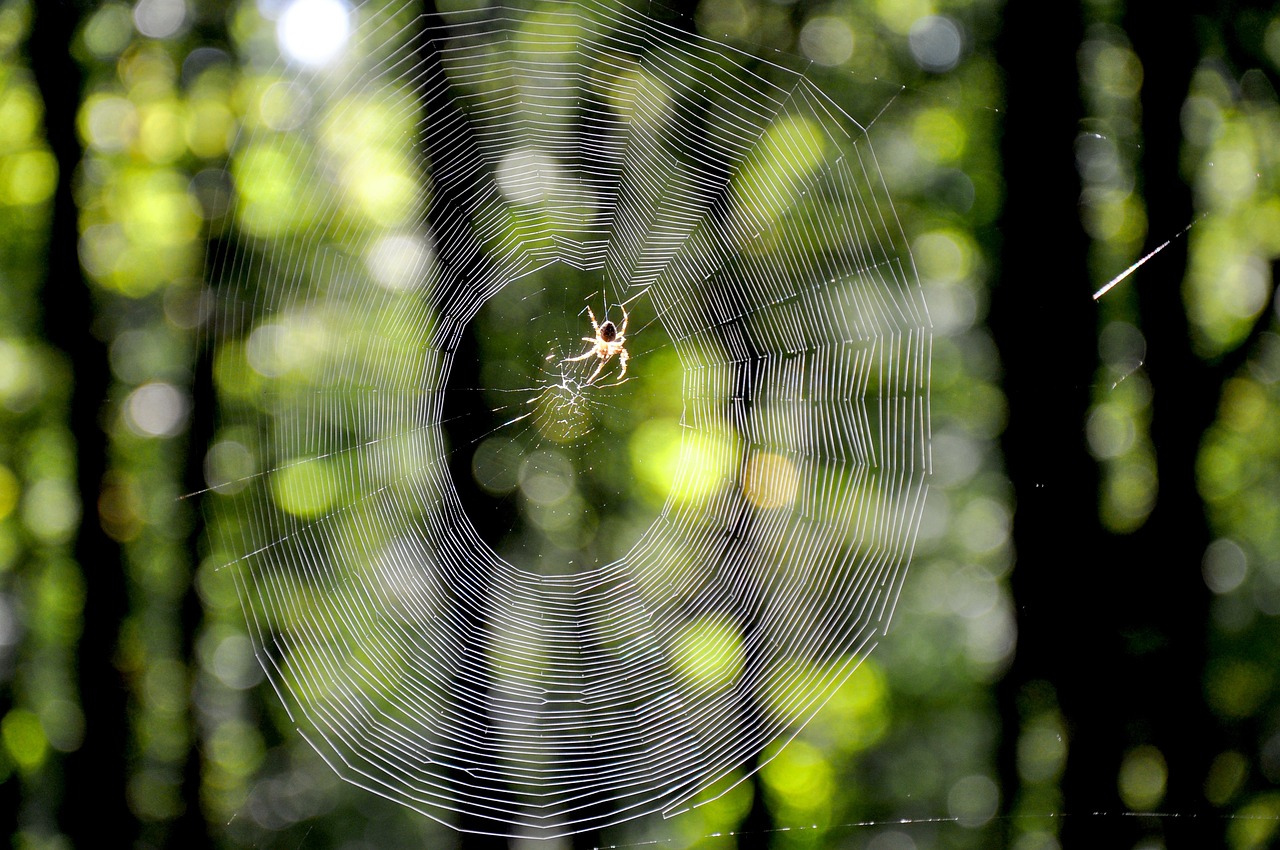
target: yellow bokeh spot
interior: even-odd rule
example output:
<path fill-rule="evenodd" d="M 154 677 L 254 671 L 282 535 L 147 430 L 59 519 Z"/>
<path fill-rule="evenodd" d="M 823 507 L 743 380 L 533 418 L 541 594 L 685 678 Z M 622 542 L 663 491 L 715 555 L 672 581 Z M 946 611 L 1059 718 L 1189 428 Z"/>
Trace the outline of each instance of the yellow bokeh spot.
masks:
<path fill-rule="evenodd" d="M 103 207 L 104 222 L 86 227 L 82 238 L 81 257 L 87 271 L 99 283 L 129 297 L 144 297 L 196 271 L 201 257 L 197 238 L 200 227 L 197 203 L 189 193 L 187 177 L 174 170 L 146 165 L 122 166 L 109 175 L 110 184 Z"/>
<path fill-rule="evenodd" d="M 140 111 L 139 135 L 137 140 L 139 150 L 145 158 L 154 163 L 163 164 L 176 160 L 186 152 L 184 118 L 176 101 L 166 100 L 145 105 Z"/>
<path fill-rule="evenodd" d="M 1253 716 L 1261 707 L 1274 685 L 1275 676 L 1272 670 L 1265 665 L 1243 660 L 1216 663 L 1211 666 L 1206 678 L 1206 691 L 1210 705 L 1219 716 L 1234 720 Z"/>
<path fill-rule="evenodd" d="M 0 736 L 3 740 L 4 746 L 13 761 L 24 771 L 34 771 L 44 763 L 49 749 L 48 740 L 40 720 L 34 712 L 24 709 L 13 709 L 0 722 Z"/>
<path fill-rule="evenodd" d="M 257 236 L 274 236 L 294 229 L 305 223 L 304 206 L 298 202 L 304 194 L 305 179 L 299 164 L 308 160 L 308 154 L 298 149 L 286 149 L 283 144 L 264 142 L 248 146 L 232 161 L 232 171 L 239 198 L 242 224 L 248 231 Z"/>
<path fill-rule="evenodd" d="M 196 156 L 204 158 L 214 158 L 227 153 L 235 128 L 235 117 L 225 104 L 213 98 L 200 98 L 193 103 L 187 112 L 185 132 L 187 145 Z"/>
<path fill-rule="evenodd" d="M 1261 850 L 1275 846 L 1272 841 L 1280 827 L 1280 792 L 1271 791 L 1255 796 L 1236 811 L 1228 826 L 1228 846 L 1234 850 Z"/>
<path fill-rule="evenodd" d="M 718 690 L 732 685 L 740 675 L 744 662 L 741 637 L 736 627 L 726 619 L 713 615 L 708 615 L 694 621 L 684 629 L 674 643 L 672 650 L 672 659 L 678 676 L 698 690 Z"/>
<path fill-rule="evenodd" d="M 955 229 L 943 229 L 924 233 L 912 242 L 912 251 L 921 277 L 933 282 L 950 284 L 965 280 L 972 274 L 976 264 L 977 249 L 968 233 Z"/>
<path fill-rule="evenodd" d="M 265 749 L 260 732 L 249 722 L 238 720 L 229 720 L 217 725 L 208 741 L 207 748 L 208 756 L 214 767 L 234 777 L 248 777 L 258 768 L 262 761 Z"/>
<path fill-rule="evenodd" d="M 350 160 L 343 172 L 343 181 L 349 195 L 363 214 L 374 224 L 386 228 L 406 223 L 413 211 L 420 185 L 394 157 L 373 152 Z"/>
<path fill-rule="evenodd" d="M 759 13 L 754 3 L 743 0 L 705 0 L 697 4 L 696 20 L 698 31 L 714 38 L 744 39 L 750 36 L 759 17 Z"/>
<path fill-rule="evenodd" d="M 1219 222 L 1206 221 L 1203 231 L 1193 241 L 1191 270 L 1184 285 L 1196 346 L 1204 356 L 1215 357 L 1235 347 L 1246 337 L 1256 318 L 1265 308 L 1272 283 L 1267 260 L 1239 243 L 1237 222 L 1241 217 L 1225 217 Z"/>
<path fill-rule="evenodd" d="M 913 142 L 921 155 L 932 162 L 943 164 L 956 162 L 964 153 L 967 145 L 967 135 L 964 127 L 949 110 L 941 108 L 934 108 L 921 111 L 914 120 L 912 130 Z"/>
<path fill-rule="evenodd" d="M 1129 533 L 1140 527 L 1153 508 L 1157 489 L 1157 481 L 1152 458 L 1146 453 L 1131 453 L 1111 464 L 1105 474 L 1100 512 L 1103 523 L 1111 530 L 1117 533 Z"/>
<path fill-rule="evenodd" d="M 29 144 L 38 133 L 42 119 L 42 104 L 35 90 L 31 87 L 16 84 L 11 78 L 7 83 L 7 87 L 0 96 L 0 149 L 12 149 Z"/>
<path fill-rule="evenodd" d="M 285 465 L 273 473 L 271 483 L 275 502 L 281 510 L 302 518 L 316 518 L 328 512 L 338 496 L 338 487 L 333 473 L 323 460 L 299 460 Z"/>
<path fill-rule="evenodd" d="M 18 504 L 21 489 L 19 480 L 8 467 L 0 464 L 0 521 L 10 515 Z"/>
<path fill-rule="evenodd" d="M 137 132 L 138 114 L 136 107 L 128 98 L 109 94 L 92 94 L 87 97 L 81 107 L 78 118 L 80 135 L 92 149 L 105 152 L 118 152 L 128 147 Z"/>
<path fill-rule="evenodd" d="M 1047 783 L 1058 780 L 1064 767 L 1067 753 L 1066 731 L 1059 716 L 1054 712 L 1044 712 L 1025 723 L 1017 744 L 1017 762 L 1019 775 L 1024 782 L 1031 784 Z"/>
<path fill-rule="evenodd" d="M 1214 759 L 1205 782 L 1205 797 L 1216 807 L 1226 806 L 1244 785 L 1249 773 L 1249 761 L 1241 752 L 1231 750 L 1217 754 Z"/>
<path fill-rule="evenodd" d="M 23 497 L 23 518 L 28 530 L 46 543 L 61 543 L 67 541 L 74 532 L 81 518 L 81 508 L 77 492 L 70 481 L 62 478 L 49 477 L 36 480 L 29 485 Z"/>
<path fill-rule="evenodd" d="M 42 150 L 31 150 L 5 157 L 0 168 L 0 190 L 3 194 L 3 201 L 6 205 L 17 206 L 34 205 L 46 202 L 53 194 L 56 187 L 58 172 L 56 160 L 49 152 Z"/>
<path fill-rule="evenodd" d="M 1112 44 L 1107 44 L 1097 51 L 1091 81 L 1111 97 L 1122 99 L 1132 98 L 1140 91 L 1143 78 L 1143 67 L 1134 52 L 1126 47 Z"/>
<path fill-rule="evenodd" d="M 106 59 L 118 54 L 128 46 L 134 31 L 132 18 L 129 7 L 122 3 L 105 3 L 95 12 L 83 29 L 82 36 L 86 47 L 97 59 Z"/>
<path fill-rule="evenodd" d="M 1221 405 L 1222 420 L 1227 427 L 1242 433 L 1247 433 L 1264 424 L 1268 419 L 1268 404 L 1265 390 L 1255 382 L 1245 378 L 1236 378 L 1229 381 L 1224 390 Z"/>
<path fill-rule="evenodd" d="M 839 737 L 841 746 L 850 749 L 862 749 L 879 740 L 888 729 L 890 716 L 888 684 L 881 668 L 873 660 L 863 659 L 823 709 L 832 725 L 844 731 Z"/>
<path fill-rule="evenodd" d="M 1126 189 L 1098 189 L 1089 191 L 1086 195 L 1087 202 L 1084 208 L 1084 222 L 1089 233 L 1096 240 L 1115 243 L 1117 251 L 1128 244 L 1130 252 L 1124 259 L 1125 264 L 1136 258 L 1136 254 L 1147 231 L 1148 223 L 1144 206 L 1136 194 Z"/>
<path fill-rule="evenodd" d="M 687 503 L 699 502 L 717 491 L 725 481 L 733 448 L 732 438 L 730 434 L 684 429 L 673 419 L 656 418 L 643 423 L 636 431 L 629 444 L 633 477 L 640 486 L 642 494 L 652 503 L 662 504 L 670 495 L 678 502 Z"/>
<path fill-rule="evenodd" d="M 1258 184 L 1261 167 L 1258 161 L 1258 153 L 1253 139 L 1243 132 L 1228 133 L 1225 141 L 1216 146 L 1213 153 L 1213 168 L 1202 170 L 1199 182 L 1219 206 L 1229 207 L 1250 200 Z"/>
<path fill-rule="evenodd" d="M 119 174 L 118 194 L 111 202 L 131 242 L 140 246 L 169 247 L 191 243 L 199 233 L 200 221 L 196 203 L 189 193 L 186 176 L 169 169 L 140 168 L 123 171 Z"/>
<path fill-rule="evenodd" d="M 764 509 L 775 509 L 791 505 L 795 498 L 799 480 L 799 475 L 793 463 L 788 459 L 779 455 L 767 453 L 753 453 L 749 460 L 744 477 L 743 486 L 745 496 L 754 506 Z"/>
<path fill-rule="evenodd" d="M 381 100 L 348 99 L 338 101 L 326 116 L 321 134 L 323 146 L 343 158 L 355 158 L 368 155 L 370 151 L 390 151 L 396 140 L 413 131 L 415 114 L 404 110 L 398 102 Z"/>
<path fill-rule="evenodd" d="M 213 378 L 219 392 L 228 398 L 241 402 L 249 402 L 259 399 L 262 383 L 261 375 L 248 365 L 245 344 L 237 339 L 222 343 L 214 357 L 213 370 Z"/>
<path fill-rule="evenodd" d="M 1238 492 L 1244 482 L 1245 474 L 1242 468 L 1240 454 L 1228 448 L 1219 442 L 1205 444 L 1198 457 L 1196 466 L 1198 486 L 1204 498 L 1210 502 L 1221 502 Z"/>
<path fill-rule="evenodd" d="M 815 120 L 802 116 L 792 115 L 779 120 L 770 126 L 764 135 L 764 152 L 770 160 L 788 163 L 799 175 L 806 175 L 816 169 L 823 159 L 827 145 L 827 139 L 821 127 Z"/>
<path fill-rule="evenodd" d="M 789 115 L 779 119 L 769 126 L 755 155 L 734 183 L 736 205 L 744 219 L 754 219 L 761 224 L 776 221 L 802 196 L 798 188 L 805 179 L 821 165 L 826 155 L 827 139 L 822 127 L 813 119 Z"/>
<path fill-rule="evenodd" d="M 1153 746 L 1140 746 L 1128 752 L 1123 759 L 1118 778 L 1118 789 L 1125 804 L 1131 811 L 1146 811 L 1158 806 L 1165 794 L 1168 775 L 1166 762 L 1161 752 Z"/>
<path fill-rule="evenodd" d="M 789 817 L 800 817 L 821 812 L 829 807 L 835 786 L 834 772 L 832 766 L 819 749 L 803 741 L 796 740 L 789 744 L 760 771 L 767 793 L 777 807 Z"/>
<path fill-rule="evenodd" d="M 919 19 L 935 14 L 937 10 L 932 0 L 876 0 L 876 11 L 884 24 L 897 33 L 905 35 L 909 32 L 912 25 Z"/>
<path fill-rule="evenodd" d="M 1256 251 L 1273 256 L 1280 253 L 1280 198 L 1270 197 L 1253 204 L 1246 225 L 1250 240 L 1256 245 Z"/>
<path fill-rule="evenodd" d="M 789 724 L 804 722 L 821 705 L 810 729 L 819 737 L 833 741 L 843 751 L 859 751 L 878 741 L 888 729 L 889 716 L 888 689 L 884 674 L 873 661 L 850 656 L 831 663 L 819 663 L 809 659 L 794 658 L 781 661 L 771 671 L 765 695 L 766 705 L 775 716 Z"/>

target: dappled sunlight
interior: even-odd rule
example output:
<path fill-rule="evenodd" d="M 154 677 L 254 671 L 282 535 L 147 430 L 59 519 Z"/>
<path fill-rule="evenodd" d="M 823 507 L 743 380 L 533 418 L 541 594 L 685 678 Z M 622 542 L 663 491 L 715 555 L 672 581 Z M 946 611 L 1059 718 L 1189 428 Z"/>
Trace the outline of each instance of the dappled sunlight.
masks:
<path fill-rule="evenodd" d="M 1280 835 L 1280 679 L 1271 655 L 1280 626 L 1280 329 L 1275 277 L 1280 249 L 1280 17 L 1273 9 L 1206 9 L 1192 22 L 1136 0 L 1034 9 L 930 0 L 704 0 L 677 6 L 619 0 L 225 0 L 107 0 L 91 3 L 0 2 L 0 783 L 14 847 L 210 844 L 230 847 L 460 847 L 506 835 L 512 847 L 1060 848 L 1104 837 L 1118 846 L 1266 848 Z"/>

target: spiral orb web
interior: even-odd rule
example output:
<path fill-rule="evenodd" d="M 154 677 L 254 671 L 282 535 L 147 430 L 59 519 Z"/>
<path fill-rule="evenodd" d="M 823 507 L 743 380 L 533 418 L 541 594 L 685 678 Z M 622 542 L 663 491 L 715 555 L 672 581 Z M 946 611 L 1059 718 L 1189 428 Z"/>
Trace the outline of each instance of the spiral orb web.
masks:
<path fill-rule="evenodd" d="M 286 90 L 239 146 L 232 170 L 238 194 L 238 246 L 215 258 L 212 273 L 224 310 L 215 369 L 223 420 L 206 468 L 231 532 L 217 542 L 239 591 L 260 660 L 298 730 L 344 779 L 462 830 L 544 838 L 603 827 L 651 812 L 676 814 L 743 779 L 765 748 L 809 719 L 875 646 L 889 624 L 912 549 L 929 473 L 929 322 L 910 256 L 866 132 L 800 74 L 688 34 L 621 5 L 583 1 L 420 18 L 410 4 L 356 6 L 347 53 L 324 69 L 288 66 L 272 84 Z M 449 379 L 476 316 L 507 289 L 549 270 L 537 314 L 563 331 L 558 347 L 502 389 L 511 399 L 492 408 L 493 433 L 518 436 L 529 451 L 596 445 L 591 428 L 552 433 L 545 428 L 647 385 L 591 383 L 591 363 L 564 362 L 582 348 L 584 294 L 632 312 L 630 369 L 638 376 L 664 352 L 678 361 L 680 417 L 657 451 L 632 453 L 633 475 L 665 463 L 667 490 L 660 511 L 621 556 L 600 562 L 528 563 L 496 554 L 462 504 L 450 461 L 479 441 L 448 412 L 458 388 Z M 557 281 L 586 279 L 595 292 L 556 293 Z"/>

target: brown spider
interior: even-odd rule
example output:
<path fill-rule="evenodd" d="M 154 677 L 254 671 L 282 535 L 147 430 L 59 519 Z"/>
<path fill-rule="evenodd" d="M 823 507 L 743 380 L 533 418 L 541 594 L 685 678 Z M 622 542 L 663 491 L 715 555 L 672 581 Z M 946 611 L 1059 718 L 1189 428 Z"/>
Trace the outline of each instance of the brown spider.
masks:
<path fill-rule="evenodd" d="M 581 338 L 587 342 L 592 343 L 592 348 L 578 357 L 564 358 L 561 362 L 575 362 L 585 360 L 593 356 L 601 361 L 585 383 L 589 385 L 596 379 L 611 358 L 617 354 L 621 368 L 618 378 L 619 383 L 625 378 L 629 354 L 625 348 L 627 322 L 629 318 L 626 309 L 622 306 L 623 320 L 620 328 L 616 327 L 613 322 L 607 320 L 599 325 L 592 310 L 588 306 L 588 312 L 595 336 Z"/>

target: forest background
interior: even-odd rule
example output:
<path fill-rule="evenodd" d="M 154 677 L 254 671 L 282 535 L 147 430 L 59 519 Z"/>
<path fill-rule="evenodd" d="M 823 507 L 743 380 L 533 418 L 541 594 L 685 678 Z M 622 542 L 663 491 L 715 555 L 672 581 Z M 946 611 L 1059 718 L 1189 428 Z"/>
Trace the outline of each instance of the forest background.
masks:
<path fill-rule="evenodd" d="M 1273 4 L 1095 0 L 1081 4 L 978 0 L 705 0 L 643 9 L 687 32 L 798 58 L 836 103 L 860 104 L 933 313 L 933 484 L 894 630 L 824 711 L 738 793 L 683 818 L 648 820 L 562 842 L 573 846 L 972 847 L 1267 847 L 1280 835 L 1280 358 L 1274 278 L 1280 251 L 1280 14 Z M 206 259 L 237 238 L 236 211 L 252 201 L 259 215 L 290 215 L 288 185 L 267 199 L 233 184 L 240 131 L 270 126 L 287 72 L 280 31 L 291 0 L 140 0 L 136 2 L 0 2 L 0 667 L 0 816 L 17 848 L 92 847 L 104 838 L 139 847 L 502 847 L 507 841 L 466 836 L 340 781 L 293 732 L 253 655 L 240 602 L 207 536 L 221 520 L 209 459 L 220 446 L 214 362 L 236 340 L 211 337 L 205 320 Z M 1092 295 L 1166 240 L 1169 244 L 1100 298 Z M 334 191 L 357 219 L 361 198 Z M 475 340 L 501 333 L 478 325 Z"/>

